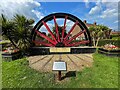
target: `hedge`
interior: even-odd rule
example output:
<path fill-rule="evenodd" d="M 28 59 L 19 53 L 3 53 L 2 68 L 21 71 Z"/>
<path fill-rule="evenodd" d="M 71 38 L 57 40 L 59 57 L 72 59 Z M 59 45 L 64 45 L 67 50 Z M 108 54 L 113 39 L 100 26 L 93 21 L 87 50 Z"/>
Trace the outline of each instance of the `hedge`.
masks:
<path fill-rule="evenodd" d="M 112 44 L 118 46 L 120 46 L 120 40 L 108 39 L 103 39 L 98 42 L 98 46 L 104 46 L 106 44 Z M 74 42 L 79 42 L 79 40 L 75 40 Z M 83 46 L 85 45 L 81 45 L 79 46 Z M 93 41 L 92 44 L 93 46 Z"/>
<path fill-rule="evenodd" d="M 4 40 L 0 42 L 0 45 L 11 43 L 9 40 Z"/>
<path fill-rule="evenodd" d="M 11 42 L 9 40 L 5 40 L 0 42 L 0 46 L 2 46 L 2 50 L 6 49 L 6 46 L 7 48 L 9 44 L 10 46 Z"/>
<path fill-rule="evenodd" d="M 111 35 L 111 37 L 119 37 L 120 35 L 118 34 L 114 34 L 116 35 Z"/>
<path fill-rule="evenodd" d="M 104 39 L 99 41 L 98 46 L 102 46 L 106 44 L 112 44 L 118 46 L 120 46 L 120 40 L 116 40 L 108 39 Z"/>

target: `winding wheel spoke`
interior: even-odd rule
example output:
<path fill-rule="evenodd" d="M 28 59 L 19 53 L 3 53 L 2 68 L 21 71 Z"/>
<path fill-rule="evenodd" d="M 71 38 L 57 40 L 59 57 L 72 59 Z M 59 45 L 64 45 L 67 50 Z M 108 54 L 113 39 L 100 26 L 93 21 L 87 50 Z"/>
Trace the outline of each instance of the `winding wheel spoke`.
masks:
<path fill-rule="evenodd" d="M 70 30 L 64 39 L 63 43 L 64 42 L 66 45 L 66 41 L 70 35 L 70 33 L 74 30 L 75 26 L 79 23 L 78 22 L 77 20 Z"/>
<path fill-rule="evenodd" d="M 57 44 L 57 41 L 55 37 L 50 29 L 47 24 L 43 21 L 42 22 L 43 24 L 46 28 L 52 37 L 55 41 Z"/>
<path fill-rule="evenodd" d="M 36 33 L 50 42 L 54 45 L 56 45 L 56 42 L 51 39 L 47 36 L 43 34 L 39 31 L 35 30 Z"/>
<path fill-rule="evenodd" d="M 66 25 L 66 23 L 68 16 L 65 16 L 64 25 L 62 31 L 62 38 L 61 42 L 63 42 L 64 36 Z"/>
<path fill-rule="evenodd" d="M 78 37 L 85 32 L 87 31 L 85 30 L 82 31 L 70 38 L 70 40 L 69 40 L 64 44 L 68 44 Z"/>
<path fill-rule="evenodd" d="M 58 29 L 58 25 L 56 21 L 56 17 L 54 15 L 53 17 L 55 25 L 56 34 L 56 38 L 58 38 L 58 42 L 60 42 L 60 37 Z"/>

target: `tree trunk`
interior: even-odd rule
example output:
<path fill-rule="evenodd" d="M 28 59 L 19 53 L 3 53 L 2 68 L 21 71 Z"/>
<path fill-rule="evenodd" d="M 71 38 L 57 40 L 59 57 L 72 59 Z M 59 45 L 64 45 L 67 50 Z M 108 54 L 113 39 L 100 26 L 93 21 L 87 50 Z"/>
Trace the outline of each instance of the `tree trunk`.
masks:
<path fill-rule="evenodd" d="M 95 47 L 99 46 L 98 45 L 98 43 L 100 39 L 100 36 L 97 40 Z"/>
<path fill-rule="evenodd" d="M 95 48 L 95 39 L 93 37 L 93 44 Z"/>
<path fill-rule="evenodd" d="M 93 45 L 95 48 L 95 38 L 93 34 L 92 38 L 93 36 Z"/>

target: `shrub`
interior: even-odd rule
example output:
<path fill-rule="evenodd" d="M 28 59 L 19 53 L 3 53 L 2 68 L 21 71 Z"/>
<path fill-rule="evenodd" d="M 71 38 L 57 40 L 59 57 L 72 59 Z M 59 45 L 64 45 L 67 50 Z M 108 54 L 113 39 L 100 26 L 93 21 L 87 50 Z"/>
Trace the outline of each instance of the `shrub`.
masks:
<path fill-rule="evenodd" d="M 2 46 L 2 50 L 4 50 L 9 46 L 11 46 L 11 44 L 9 40 L 3 40 L 5 41 L 1 41 L 0 44 Z"/>
<path fill-rule="evenodd" d="M 98 46 L 102 46 L 106 44 L 112 44 L 118 46 L 120 45 L 120 40 L 116 40 L 108 39 L 103 39 L 105 40 L 100 40 L 98 44 Z"/>
<path fill-rule="evenodd" d="M 119 37 L 120 35 L 118 34 L 114 34 L 116 35 L 111 35 L 111 37 Z"/>

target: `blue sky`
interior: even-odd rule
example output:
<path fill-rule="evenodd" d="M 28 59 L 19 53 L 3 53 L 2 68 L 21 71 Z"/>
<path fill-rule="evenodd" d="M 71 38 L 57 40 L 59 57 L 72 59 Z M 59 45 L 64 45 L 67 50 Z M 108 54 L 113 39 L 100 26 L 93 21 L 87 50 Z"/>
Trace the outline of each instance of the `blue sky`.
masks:
<path fill-rule="evenodd" d="M 6 15 L 6 17 L 10 18 L 11 19 L 17 13 L 23 15 L 24 15 L 28 18 L 33 18 L 36 22 L 36 23 L 42 18 L 48 15 L 48 14 L 60 12 L 68 13 L 72 14 L 76 16 L 83 21 L 83 20 L 87 20 L 87 23 L 92 23 L 97 22 L 97 24 L 102 24 L 107 26 L 114 30 L 118 30 L 118 2 L 104 2 L 100 0 L 96 0 L 96 2 L 89 2 L 89 0 L 83 0 L 83 2 L 39 2 L 39 0 L 2 0 L 0 4 L 0 14 L 2 13 Z"/>
<path fill-rule="evenodd" d="M 111 6 L 108 5 L 115 5 L 119 4 L 116 2 L 108 3 L 94 2 L 90 2 L 86 4 L 85 2 L 42 2 L 41 5 L 41 10 L 40 10 L 45 16 L 52 13 L 61 12 L 69 13 L 74 15 L 78 17 L 83 21 L 83 20 L 87 20 L 88 23 L 92 23 L 97 22 L 97 24 L 102 24 L 107 26 L 115 30 L 117 30 L 118 26 L 118 15 L 117 17 L 118 11 L 117 13 L 118 7 L 114 6 L 109 7 Z"/>

